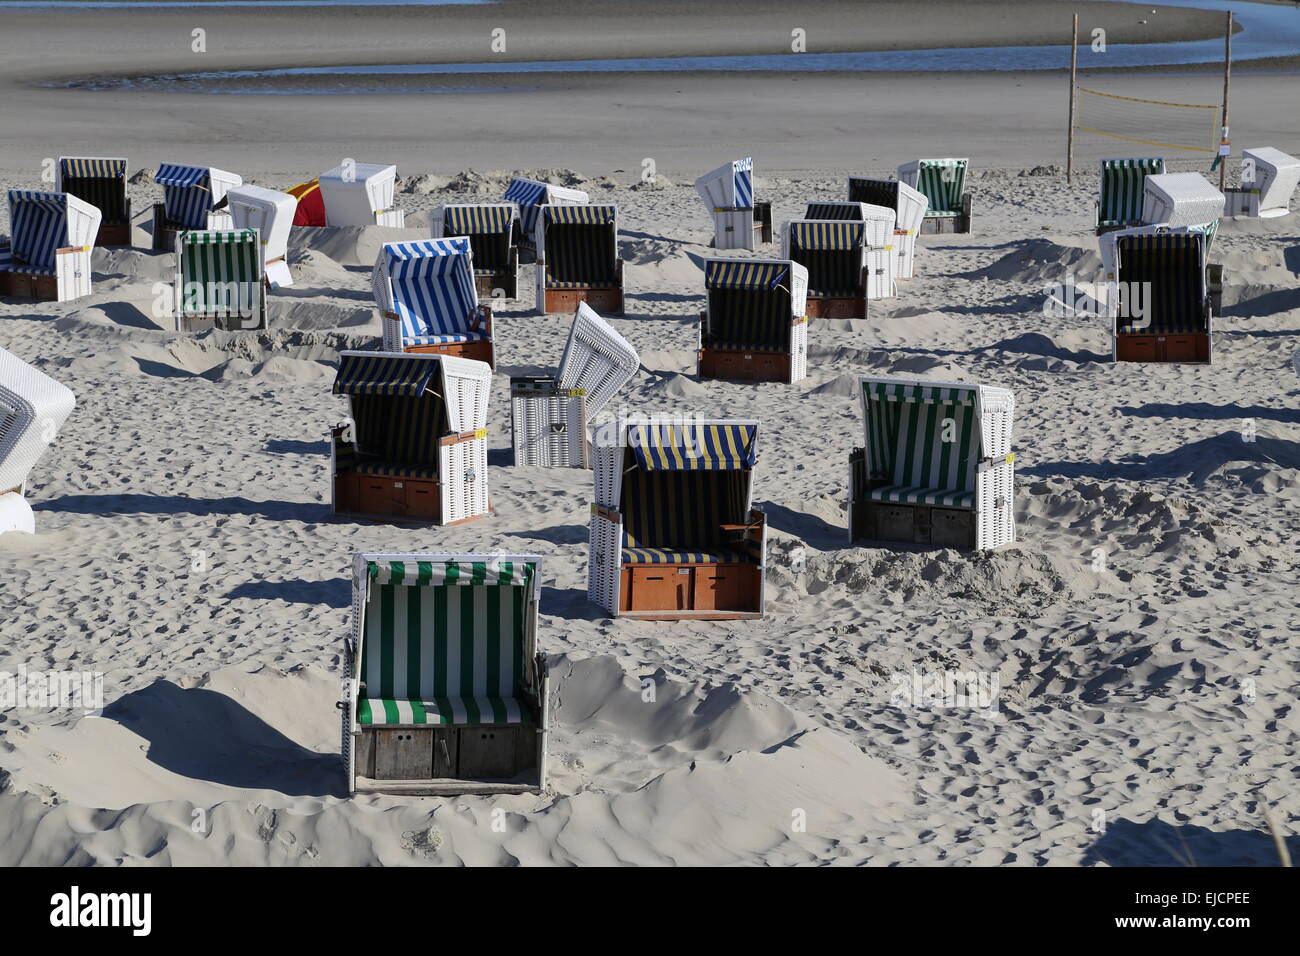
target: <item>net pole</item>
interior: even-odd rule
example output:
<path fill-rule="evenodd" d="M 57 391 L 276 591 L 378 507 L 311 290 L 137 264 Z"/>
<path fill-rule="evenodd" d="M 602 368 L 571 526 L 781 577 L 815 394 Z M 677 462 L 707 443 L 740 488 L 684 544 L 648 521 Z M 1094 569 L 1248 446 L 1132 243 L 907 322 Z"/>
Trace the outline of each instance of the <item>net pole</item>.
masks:
<path fill-rule="evenodd" d="M 1229 108 L 1231 65 L 1231 43 L 1233 27 L 1233 14 L 1229 11 L 1226 15 L 1223 100 L 1222 107 L 1222 140 L 1220 154 L 1219 187 L 1221 192 L 1225 191 L 1228 154 L 1224 151 L 1225 147 L 1230 149 L 1229 140 Z"/>
<path fill-rule="evenodd" d="M 1069 105 L 1067 139 L 1067 161 L 1066 166 L 1067 184 L 1072 183 L 1073 145 L 1073 139 L 1076 93 L 1077 69 L 1078 13 L 1074 13 L 1073 18 L 1071 49 L 1070 94 Z"/>

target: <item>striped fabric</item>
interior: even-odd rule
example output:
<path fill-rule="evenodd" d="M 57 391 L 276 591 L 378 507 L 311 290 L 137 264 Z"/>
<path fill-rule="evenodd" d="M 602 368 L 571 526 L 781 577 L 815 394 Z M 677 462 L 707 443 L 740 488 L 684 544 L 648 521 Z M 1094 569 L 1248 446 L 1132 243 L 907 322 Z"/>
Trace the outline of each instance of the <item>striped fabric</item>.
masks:
<path fill-rule="evenodd" d="M 484 275 L 493 274 L 508 267 L 514 211 L 511 207 L 498 205 L 480 205 L 476 206 L 449 206 L 444 208 L 444 236 L 467 236 L 470 241 L 475 274 Z"/>
<path fill-rule="evenodd" d="M 343 355 L 332 390 L 334 394 L 361 395 L 379 395 L 416 398 L 424 394 L 439 367 L 439 362 L 389 355 Z"/>
<path fill-rule="evenodd" d="M 430 480 L 435 482 L 439 476 L 439 470 L 436 463 L 421 465 L 392 461 L 355 452 L 350 462 L 337 461 L 337 470 L 341 472 L 349 471 L 384 477 Z"/>
<path fill-rule="evenodd" d="M 742 471 L 648 471 L 634 467 L 625 474 L 622 492 L 622 509 L 625 539 L 623 560 L 633 563 L 670 563 L 674 560 L 710 563 L 707 554 L 717 555 L 714 562 L 731 562 L 743 551 L 722 529 L 722 524 L 740 524 L 745 516 L 749 474 Z M 702 555 L 697 559 L 669 556 L 687 553 Z"/>
<path fill-rule="evenodd" d="M 979 433 L 972 390 L 875 382 L 866 384 L 868 425 L 868 459 L 872 481 L 887 480 L 889 484 L 868 492 L 871 500 L 968 508 L 974 507 L 975 478 L 978 465 Z"/>
<path fill-rule="evenodd" d="M 9 190 L 8 197 L 11 230 L 10 251 L 12 262 L 8 271 L 32 274 L 55 274 L 56 251 L 67 243 L 67 224 L 66 194 L 62 193 L 28 190 Z"/>
<path fill-rule="evenodd" d="M 735 204 L 738 209 L 752 209 L 754 205 L 754 192 L 752 174 L 752 158 L 747 158 L 733 163 L 735 186 Z"/>
<path fill-rule="evenodd" d="M 786 284 L 789 270 L 784 263 L 767 263 L 748 260 L 711 259 L 706 261 L 705 272 L 705 289 L 734 290 L 771 290 Z"/>
<path fill-rule="evenodd" d="M 864 245 L 865 226 L 862 222 L 838 221 L 796 222 L 790 224 L 790 236 L 795 247 L 807 250 L 858 250 Z"/>
<path fill-rule="evenodd" d="M 750 555 L 743 551 L 727 549 L 719 550 L 687 551 L 664 548 L 629 547 L 622 550 L 621 559 L 622 564 L 701 564 L 746 563 L 751 560 Z"/>
<path fill-rule="evenodd" d="M 774 291 L 713 289 L 708 291 L 708 307 L 705 323 L 701 331 L 703 348 L 788 352 L 791 345 L 792 308 L 790 294 L 786 289 L 780 288 Z"/>
<path fill-rule="evenodd" d="M 962 214 L 962 199 L 967 163 L 960 160 L 921 160 L 918 173 L 917 190 L 927 197 L 929 204 L 928 216 L 952 216 Z"/>
<path fill-rule="evenodd" d="M 821 220 L 814 222 L 795 221 L 790 224 L 790 257 L 808 270 L 808 293 L 816 297 L 849 297 L 865 295 L 861 250 L 865 241 L 865 226 L 863 222 Z"/>
<path fill-rule="evenodd" d="M 1220 220 L 1216 219 L 1209 222 L 1187 227 L 1187 232 L 1200 234 L 1205 237 L 1205 252 L 1207 259 L 1212 249 L 1215 236 L 1216 238 Z"/>
<path fill-rule="evenodd" d="M 436 478 L 439 461 L 439 438 L 449 431 L 445 408 L 441 398 L 435 391 L 428 391 L 416 399 L 382 395 L 353 395 L 351 401 L 358 456 L 355 470 L 398 477 L 417 477 Z"/>
<path fill-rule="evenodd" d="M 532 572 L 528 566 L 494 566 L 478 562 L 454 566 L 422 562 L 411 565 L 394 564 L 370 565 L 372 582 L 365 607 L 363 648 L 358 676 L 365 683 L 357 711 L 361 724 L 405 724 L 518 723 L 532 718 L 519 696 L 525 671 L 525 631 L 530 591 L 526 586 Z"/>
<path fill-rule="evenodd" d="M 126 175 L 127 161 L 119 159 L 82 158 L 65 157 L 60 160 L 60 179 L 63 191 L 87 202 L 101 211 L 104 223 L 119 224 L 127 221 Z"/>
<path fill-rule="evenodd" d="M 756 461 L 756 425 L 735 423 L 688 424 L 655 423 L 651 424 L 628 425 L 627 444 L 632 450 L 638 467 L 646 471 L 724 471 L 752 469 Z"/>
<path fill-rule="evenodd" d="M 829 202 L 809 202 L 807 206 L 804 218 L 814 220 L 854 220 L 861 221 L 863 214 L 860 202 L 847 202 L 843 203 Z M 891 201 L 889 208 L 894 208 Z"/>
<path fill-rule="evenodd" d="M 537 219 L 538 209 L 547 200 L 548 188 L 546 184 L 526 179 L 514 178 L 506 190 L 502 199 L 518 204 L 522 233 L 531 241 Z"/>
<path fill-rule="evenodd" d="M 155 175 L 155 182 L 164 187 L 164 206 L 167 220 L 187 229 L 204 229 L 207 225 L 207 214 L 212 207 L 209 168 L 205 167 L 163 163 Z"/>
<path fill-rule="evenodd" d="M 1165 168 L 1164 158 L 1152 157 L 1148 158 L 1130 158 L 1102 160 L 1100 166 L 1098 215 L 1098 226 L 1128 226 L 1141 223 L 1143 216 L 1144 188 L 1147 175 L 1162 174 Z"/>
<path fill-rule="evenodd" d="M 1117 277 L 1122 287 L 1149 289 L 1141 296 L 1147 315 L 1143 317 L 1120 315 L 1115 322 L 1118 334 L 1174 334 L 1207 332 L 1204 304 L 1204 234 L 1188 232 L 1148 235 L 1122 236 L 1117 240 L 1119 273 Z M 1143 318 L 1150 319 L 1149 325 L 1139 327 L 1132 323 Z"/>
<path fill-rule="evenodd" d="M 187 313 L 221 316 L 248 314 L 256 303 L 262 280 L 262 255 L 257 232 L 253 230 L 184 231 L 181 246 L 181 309 Z"/>
<path fill-rule="evenodd" d="M 465 332 L 461 333 L 434 335 L 404 336 L 403 341 L 404 345 L 428 345 L 461 344 L 488 340 L 488 334 L 480 332 Z"/>
<path fill-rule="evenodd" d="M 851 177 L 848 184 L 848 199 L 850 203 L 864 203 L 881 206 L 897 210 L 898 184 L 897 180 L 886 180 Z M 807 218 L 817 218 L 810 214 Z"/>
<path fill-rule="evenodd" d="M 611 205 L 575 205 L 543 206 L 544 224 L 545 283 L 547 288 L 614 288 L 618 283 L 616 244 L 616 207 Z"/>
<path fill-rule="evenodd" d="M 471 331 L 478 304 L 472 270 L 471 246 L 468 237 L 386 244 L 384 248 L 386 267 L 391 283 L 394 312 L 401 318 L 404 342 L 423 336 L 462 335 Z"/>
<path fill-rule="evenodd" d="M 964 491 L 957 489 L 936 489 L 925 486 L 891 485 L 870 490 L 869 499 L 884 502 L 934 505 L 958 508 L 974 508 L 974 490 Z"/>
<path fill-rule="evenodd" d="M 567 205 L 549 205 L 542 207 L 546 224 L 585 225 L 613 225 L 616 221 L 617 207 L 613 205 L 596 205 L 571 204 Z"/>

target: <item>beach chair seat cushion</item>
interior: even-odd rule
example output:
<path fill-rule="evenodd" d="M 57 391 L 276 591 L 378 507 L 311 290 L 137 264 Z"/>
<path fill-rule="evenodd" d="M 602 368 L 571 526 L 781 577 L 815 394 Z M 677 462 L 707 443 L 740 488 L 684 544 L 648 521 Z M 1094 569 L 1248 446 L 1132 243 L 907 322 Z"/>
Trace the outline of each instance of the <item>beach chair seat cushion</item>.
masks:
<path fill-rule="evenodd" d="M 14 274 L 37 275 L 56 275 L 56 270 L 52 268 L 23 264 L 11 261 L 5 262 L 0 262 L 0 271 L 6 271 Z"/>
<path fill-rule="evenodd" d="M 534 722 L 534 717 L 526 701 L 512 697 L 475 696 L 471 697 L 438 697 L 430 700 L 383 698 L 361 698 L 358 702 L 358 723 L 364 726 L 387 725 L 518 724 Z"/>
<path fill-rule="evenodd" d="M 735 340 L 725 340 L 721 341 L 708 341 L 704 347 L 710 349 L 751 352 L 772 352 L 778 354 L 784 354 L 788 352 L 788 348 L 774 347 L 770 345 L 755 347 L 752 342 Z"/>
<path fill-rule="evenodd" d="M 723 564 L 752 562 L 754 558 L 745 552 L 731 549 L 715 549 L 695 551 L 690 550 L 667 548 L 630 547 L 622 549 L 622 564 Z"/>
<path fill-rule="evenodd" d="M 613 281 L 563 281 L 547 277 L 546 287 L 553 289 L 618 289 L 618 284 Z"/>
<path fill-rule="evenodd" d="M 358 455 L 351 461 L 346 463 L 346 469 L 357 472 L 382 476 L 417 479 L 434 480 L 438 479 L 438 468 L 434 465 L 423 466 L 414 465 L 409 462 L 397 462 L 380 459 L 369 459 Z"/>
<path fill-rule="evenodd" d="M 482 332 L 463 332 L 459 333 L 418 335 L 408 335 L 403 338 L 404 345 L 430 345 L 461 344 L 488 340 L 489 336 Z"/>
<path fill-rule="evenodd" d="M 943 209 L 935 209 L 931 208 L 926 213 L 927 217 L 954 217 L 962 215 L 961 210 Z"/>
<path fill-rule="evenodd" d="M 870 500 L 884 502 L 929 505 L 958 508 L 974 508 L 974 491 L 965 491 L 958 489 L 941 489 L 904 485 L 890 485 L 870 490 L 868 496 Z"/>

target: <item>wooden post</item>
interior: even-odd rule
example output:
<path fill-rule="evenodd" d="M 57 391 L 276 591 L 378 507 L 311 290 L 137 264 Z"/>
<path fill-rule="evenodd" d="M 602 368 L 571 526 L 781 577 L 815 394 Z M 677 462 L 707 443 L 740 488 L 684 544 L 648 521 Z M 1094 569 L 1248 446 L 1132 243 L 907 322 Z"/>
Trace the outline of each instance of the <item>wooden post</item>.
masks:
<path fill-rule="evenodd" d="M 1231 41 L 1233 29 L 1233 12 L 1227 12 L 1226 17 L 1224 75 L 1224 88 L 1223 95 L 1221 145 L 1229 145 L 1229 108 L 1230 86 L 1231 56 Z M 1226 171 L 1229 157 L 1221 152 L 1219 157 L 1220 163 L 1219 190 L 1223 192 L 1226 186 Z"/>
<path fill-rule="evenodd" d="M 1073 145 L 1073 135 L 1076 94 L 1077 60 L 1078 18 L 1077 12 L 1073 17 L 1071 49 L 1070 96 L 1068 118 L 1067 143 L 1067 184 L 1072 183 Z"/>

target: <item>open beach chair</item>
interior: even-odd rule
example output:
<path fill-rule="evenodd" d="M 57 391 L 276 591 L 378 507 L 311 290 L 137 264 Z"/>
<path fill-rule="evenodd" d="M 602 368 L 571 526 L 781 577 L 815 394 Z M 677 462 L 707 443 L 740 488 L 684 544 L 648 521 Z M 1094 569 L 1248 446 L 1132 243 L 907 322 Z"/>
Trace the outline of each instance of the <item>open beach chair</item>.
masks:
<path fill-rule="evenodd" d="M 404 227 L 404 211 L 394 208 L 397 167 L 393 165 L 349 162 L 320 175 L 318 182 L 327 226 L 349 226 L 347 227 L 376 225 L 394 227 Z"/>
<path fill-rule="evenodd" d="M 897 171 L 898 179 L 925 195 L 928 201 L 928 208 L 920 228 L 922 234 L 943 233 L 969 233 L 971 229 L 971 194 L 964 189 L 969 159 L 944 158 L 940 159 L 919 159 L 899 166 Z"/>
<path fill-rule="evenodd" d="M 909 279 L 914 277 L 916 241 L 929 206 L 926 196 L 907 184 L 893 179 L 878 179 L 863 177 L 850 177 L 848 181 L 848 200 L 852 203 L 862 203 L 894 210 L 896 218 L 894 240 L 895 264 L 894 279 Z"/>
<path fill-rule="evenodd" d="M 591 308 L 579 304 L 557 373 L 551 376 L 515 376 L 511 378 L 512 442 L 515 465 L 589 468 L 588 428 L 599 412 L 639 370 L 639 357 L 631 345 Z"/>
<path fill-rule="evenodd" d="M 714 225 L 713 248 L 753 250 L 758 244 L 772 242 L 772 219 L 770 202 L 760 202 L 755 199 L 752 157 L 727 163 L 697 179 L 694 184 L 698 194 L 710 210 Z"/>
<path fill-rule="evenodd" d="M 662 620 L 756 618 L 763 616 L 766 526 L 764 513 L 752 507 L 752 478 L 756 460 L 758 422 L 742 420 L 704 420 L 688 418 L 609 422 L 596 430 L 593 439 L 595 501 L 589 528 L 589 599 L 611 615 Z"/>
<path fill-rule="evenodd" d="M 698 373 L 701 378 L 796 382 L 807 374 L 807 303 L 808 273 L 804 266 L 787 259 L 717 259 L 705 260 L 706 310 L 700 314 Z"/>
<path fill-rule="evenodd" d="M 543 205 L 538 212 L 534 237 L 536 253 L 536 309 L 543 314 L 571 312 L 584 302 L 600 313 L 623 315 L 623 264 L 618 255 L 617 206 L 610 204 Z"/>
<path fill-rule="evenodd" d="M 539 793 L 545 788 L 549 690 L 546 658 L 537 650 L 537 615 L 542 557 L 532 554 L 361 553 L 354 555 L 352 620 L 343 655 L 346 695 L 342 703 L 342 751 L 349 794 L 377 792 L 441 796 Z"/>
<path fill-rule="evenodd" d="M 860 397 L 864 420 L 865 448 L 854 448 L 849 459 L 850 543 L 865 539 L 978 550 L 997 548 L 1015 541 L 1013 510 L 1014 455 L 1011 450 L 1014 396 L 1009 389 L 958 382 L 937 382 L 885 377 L 862 377 Z"/>
<path fill-rule="evenodd" d="M 389 243 L 381 247 L 372 275 L 373 294 L 381 314 L 385 351 L 436 353 L 481 361 L 495 367 L 491 308 L 479 304 L 474 282 L 472 248 L 468 237 Z"/>
<path fill-rule="evenodd" d="M 1241 165 L 1241 186 L 1228 188 L 1226 195 L 1227 203 L 1226 215 L 1271 218 L 1283 216 L 1290 212 L 1290 201 L 1300 182 L 1300 160 L 1272 147 L 1256 147 L 1243 150 Z"/>
<path fill-rule="evenodd" d="M 807 318 L 864 318 L 867 314 L 867 301 L 894 295 L 893 246 L 895 215 L 892 209 L 856 203 L 812 203 L 807 218 L 787 222 L 782 231 L 782 255 L 806 268 L 808 275 Z"/>
<path fill-rule="evenodd" d="M 1163 223 L 1113 231 L 1101 237 L 1103 270 L 1106 282 L 1104 297 L 1111 327 L 1114 361 L 1211 363 L 1213 309 L 1206 253 L 1207 233 L 1195 227 L 1167 228 Z"/>
<path fill-rule="evenodd" d="M 0 295 L 63 302 L 90 294 L 92 281 L 91 254 L 101 219 L 99 209 L 67 193 L 26 190 L 9 190 L 8 197 L 11 235 L 6 239 L 0 238 Z"/>
<path fill-rule="evenodd" d="M 242 185 L 242 179 L 239 175 L 212 167 L 163 162 L 154 176 L 155 183 L 163 187 L 164 201 L 153 206 L 153 250 L 170 251 L 175 248 L 177 233 L 186 230 L 227 230 L 233 228 L 233 221 L 226 209 L 226 195 L 229 189 Z"/>
<path fill-rule="evenodd" d="M 441 355 L 343 350 L 332 393 L 348 396 L 349 419 L 332 430 L 332 502 L 335 513 L 392 520 L 451 525 L 490 514 L 487 463 L 487 414 L 492 372 L 483 362 Z"/>
<path fill-rule="evenodd" d="M 26 482 L 41 457 L 73 410 L 76 398 L 69 389 L 0 347 L 0 534 L 10 531 L 35 533 L 35 517 L 24 495 Z"/>
<path fill-rule="evenodd" d="M 94 246 L 131 246 L 130 204 L 127 194 L 127 160 L 123 158 L 77 157 L 59 157 L 55 172 L 55 191 L 69 194 L 100 210 L 102 218 Z"/>
<path fill-rule="evenodd" d="M 503 201 L 515 204 L 518 210 L 518 217 L 515 223 L 514 245 L 520 250 L 520 263 L 531 263 L 537 260 L 535 240 L 539 209 L 545 205 L 587 204 L 590 200 L 589 194 L 584 191 L 563 187 L 521 177 L 513 177 L 503 195 Z"/>
<path fill-rule="evenodd" d="M 256 229 L 259 234 L 262 252 L 264 277 L 269 288 L 291 287 L 293 280 L 286 260 L 287 245 L 298 203 L 291 194 L 252 185 L 245 185 L 228 190 L 227 201 L 235 229 Z"/>
<path fill-rule="evenodd" d="M 185 230 L 176 237 L 175 315 L 178 331 L 204 331 L 215 328 L 226 331 L 267 329 L 266 298 L 261 241 L 258 229 Z"/>
<path fill-rule="evenodd" d="M 1096 202 L 1096 231 L 1099 236 L 1107 232 L 1140 224 L 1143 220 L 1144 186 L 1147 176 L 1165 173 L 1165 160 L 1159 157 L 1141 158 L 1113 158 L 1100 160 L 1098 195 Z"/>
<path fill-rule="evenodd" d="M 518 299 L 519 250 L 513 243 L 518 212 L 512 203 L 475 204 L 455 204 L 434 208 L 431 219 L 432 238 L 465 236 L 470 240 L 473 256 L 475 285 L 480 298 L 491 298 L 497 295 L 510 299 Z"/>

